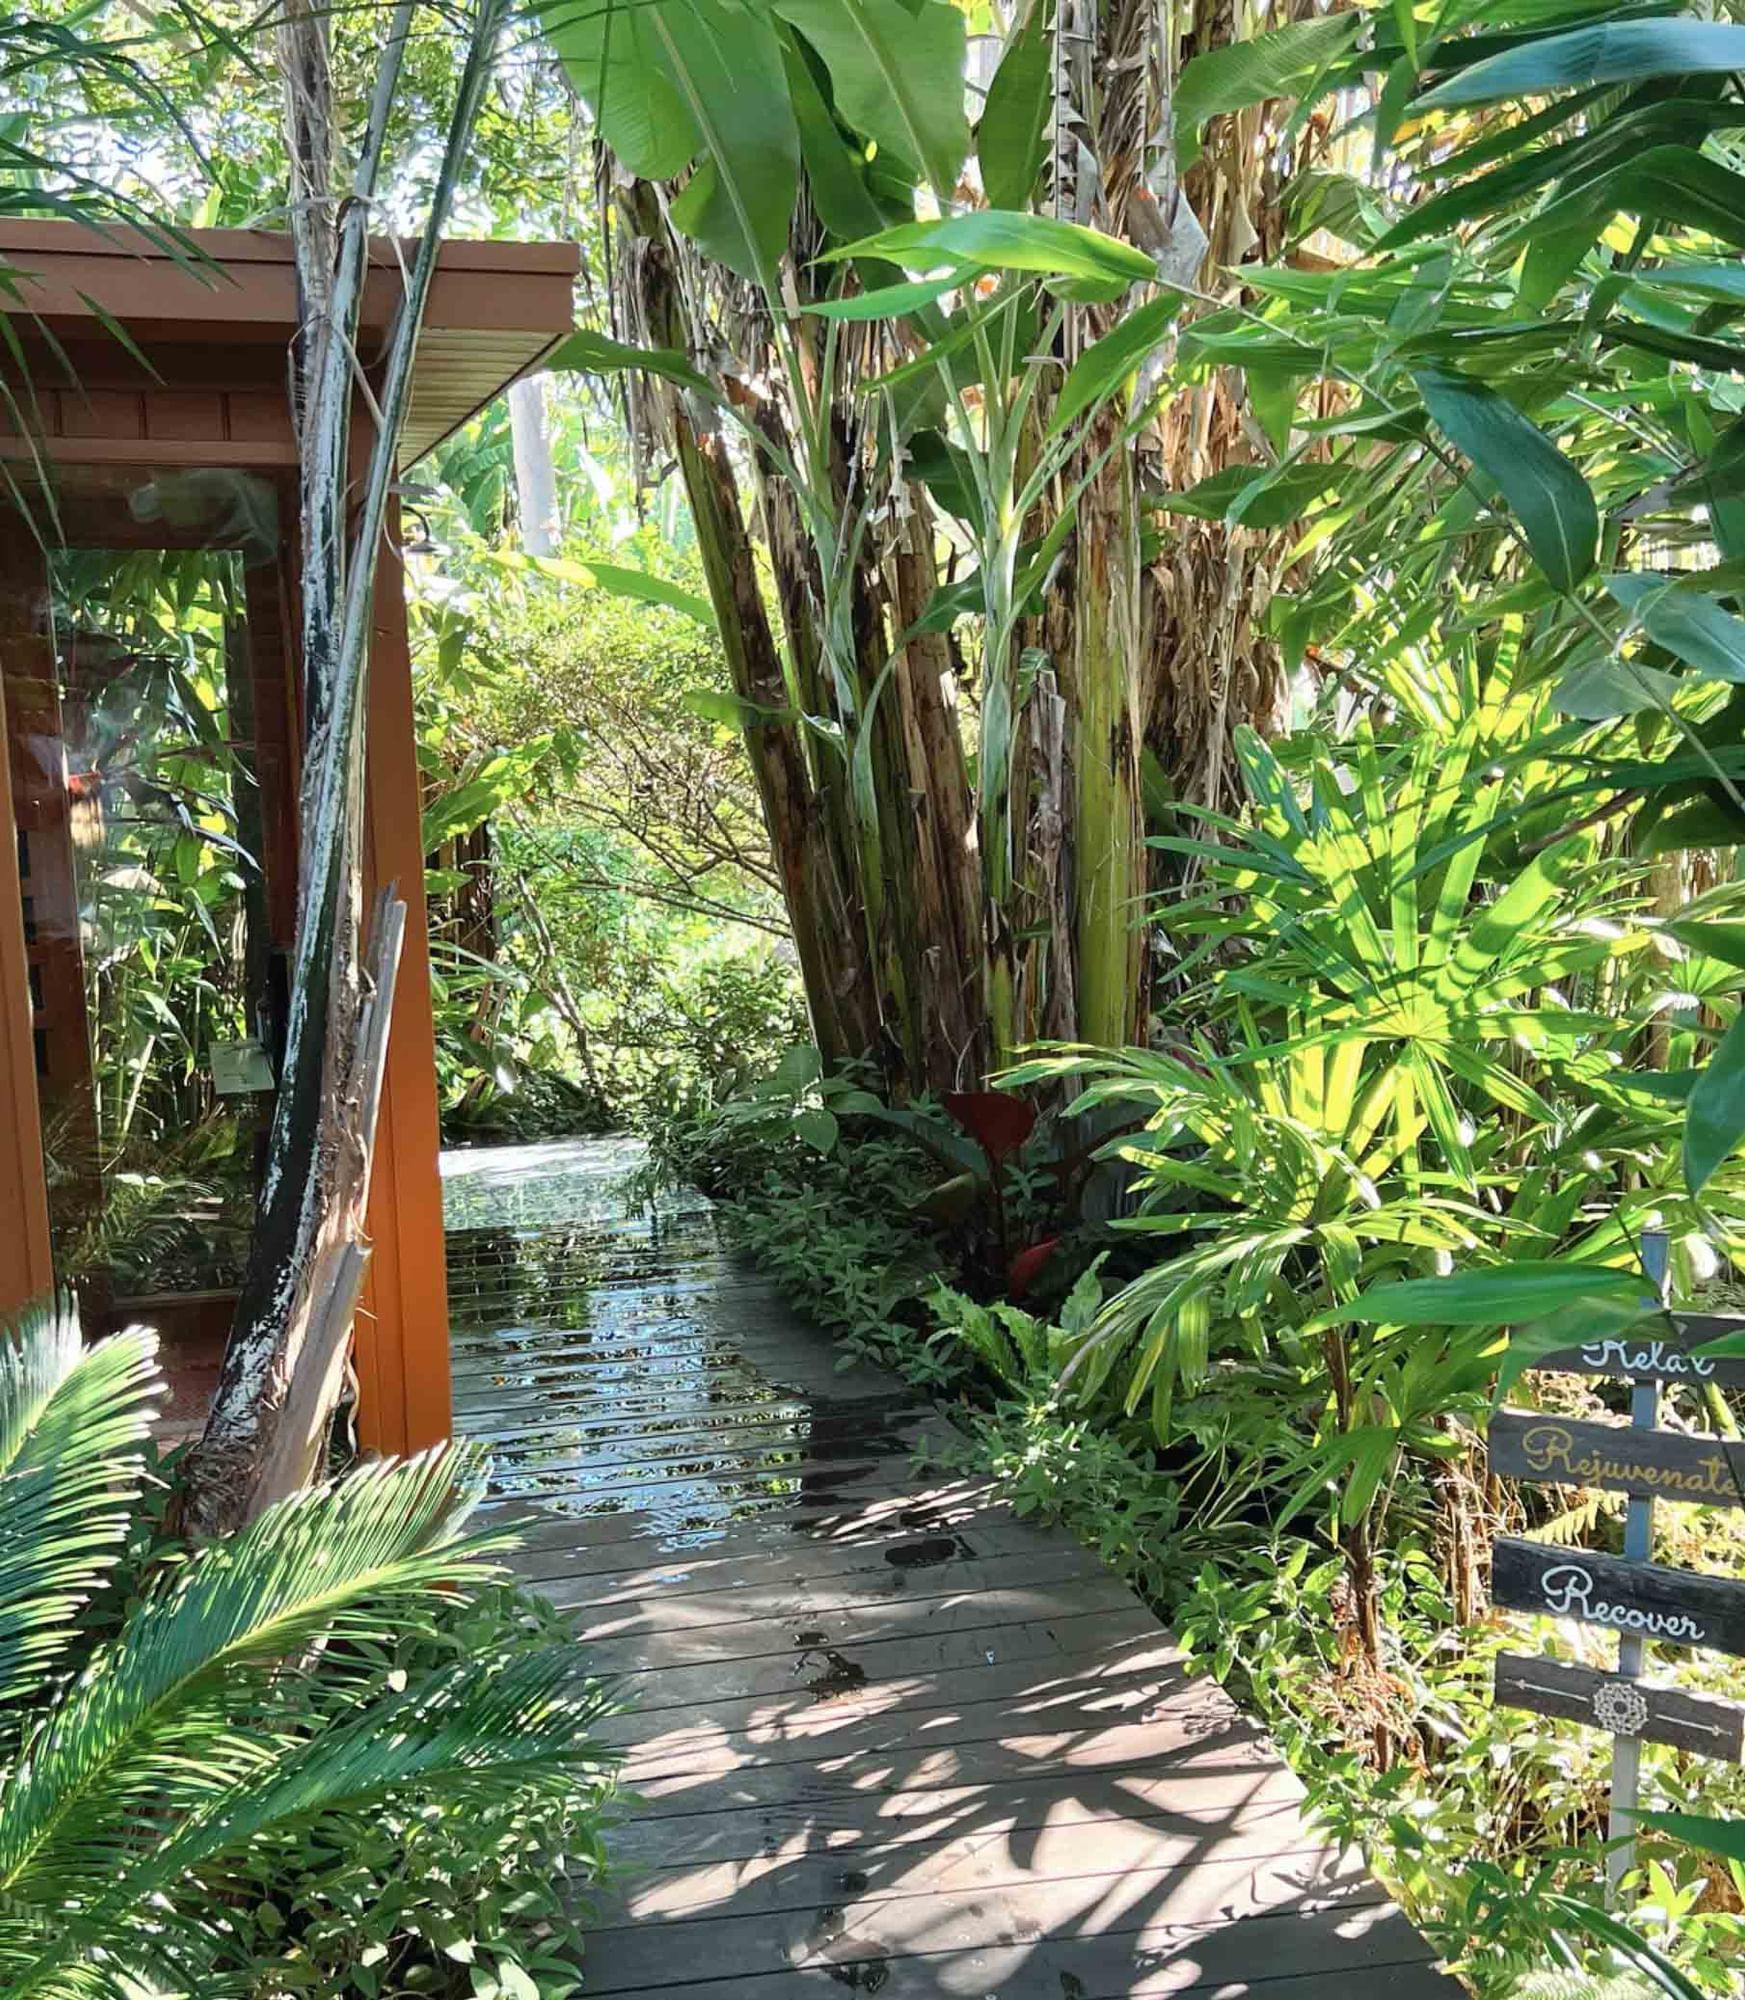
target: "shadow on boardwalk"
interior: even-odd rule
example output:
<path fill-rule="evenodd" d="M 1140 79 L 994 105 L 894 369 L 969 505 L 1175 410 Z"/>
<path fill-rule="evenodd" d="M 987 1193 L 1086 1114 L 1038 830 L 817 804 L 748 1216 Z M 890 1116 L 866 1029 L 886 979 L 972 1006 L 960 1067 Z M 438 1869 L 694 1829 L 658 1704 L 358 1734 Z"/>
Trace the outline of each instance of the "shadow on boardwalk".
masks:
<path fill-rule="evenodd" d="M 450 1155 L 446 1161 L 457 1428 L 493 1445 L 496 1495 L 526 1523 L 519 1572 L 573 1616 L 593 1669 L 621 1679 L 635 1706 L 611 1723 L 637 1803 L 611 1844 L 624 1872 L 591 1927 L 587 1991 L 675 2000 L 795 2000 L 835 1994 L 1060 2000 L 1187 1994 L 1295 2000 L 1453 2000 L 1423 1941 L 1351 1859 L 1338 1857 L 1301 1820 L 1301 1786 L 1213 1682 L 1187 1677 L 1172 1640 L 1134 1595 L 1066 1536 L 1018 1520 L 972 1483 L 919 1473 L 914 1452 L 944 1427 L 900 1382 L 861 1366 L 838 1371 L 828 1341 L 722 1253 L 707 1204 L 685 1197 L 633 1218 L 617 1186 L 637 1156 L 630 1141 L 591 1141 Z"/>

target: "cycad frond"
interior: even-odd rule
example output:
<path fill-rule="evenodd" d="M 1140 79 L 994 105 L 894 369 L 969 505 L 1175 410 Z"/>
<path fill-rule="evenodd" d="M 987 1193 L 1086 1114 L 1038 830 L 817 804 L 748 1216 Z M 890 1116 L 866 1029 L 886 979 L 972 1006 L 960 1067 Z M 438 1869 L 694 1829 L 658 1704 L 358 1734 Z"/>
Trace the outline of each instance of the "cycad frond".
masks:
<path fill-rule="evenodd" d="M 74 1302 L 65 1298 L 31 1308 L 0 1340 L 0 1705 L 37 1690 L 66 1641 L 70 1622 L 125 1544 L 154 1397 L 160 1387 L 154 1336 L 136 1328 L 85 1350 Z"/>
<path fill-rule="evenodd" d="M 44 1937 L 27 1961 L 18 1950 L 24 1939 L 0 1937 L 0 1977 L 11 2000 L 86 2000 L 94 1992 L 124 1992 L 121 1984 L 91 1986 L 91 1954 L 98 1949 L 113 1963 L 105 1978 L 167 1979 L 172 1990 L 211 1991 L 203 1967 L 220 1943 L 198 1902 L 185 1906 L 175 1892 L 193 1877 L 326 1814 L 367 1807 L 404 1788 L 452 1803 L 568 1793 L 579 1769 L 603 1769 L 611 1759 L 586 1734 L 608 1704 L 596 1685 L 581 1679 L 576 1650 L 560 1645 L 511 1660 L 469 1662 L 326 1730 L 277 1760 L 271 1771 L 232 1787 L 186 1817 L 169 1837 L 146 1850 L 82 1911 L 58 1913 L 53 1937 Z M 150 1910 L 149 1930 L 140 1925 L 137 1913 Z"/>
<path fill-rule="evenodd" d="M 326 1636 L 383 1639 L 403 1625 L 408 1602 L 489 1572 L 479 1557 L 501 1538 L 461 1538 L 462 1523 L 481 1492 L 477 1456 L 465 1448 L 446 1448 L 403 1463 L 383 1462 L 278 1504 L 228 1543 L 208 1545 L 146 1597 L 30 1739 L 0 1792 L 0 1895 L 27 1895 L 53 1880 L 71 1884 L 112 1868 L 133 1832 L 129 1814 L 198 1804 L 260 1766 L 273 1743 L 246 1730 L 251 1711 L 263 1708 L 274 1668 Z"/>

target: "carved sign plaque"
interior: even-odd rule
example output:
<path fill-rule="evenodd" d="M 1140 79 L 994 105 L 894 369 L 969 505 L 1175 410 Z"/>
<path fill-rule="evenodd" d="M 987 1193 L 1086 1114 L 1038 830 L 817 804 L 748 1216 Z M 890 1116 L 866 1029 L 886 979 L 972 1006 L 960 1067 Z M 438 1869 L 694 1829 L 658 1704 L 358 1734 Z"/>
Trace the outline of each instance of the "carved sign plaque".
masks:
<path fill-rule="evenodd" d="M 1680 1312 L 1671 1312 L 1672 1327 L 1606 1336 L 1552 1352 L 1535 1361 L 1534 1367 L 1561 1372 L 1612 1376 L 1636 1381 L 1713 1382 L 1726 1385 L 1745 1385 L 1745 1356 L 1711 1357 L 1698 1352 L 1704 1345 L 1745 1327 L 1745 1318 Z"/>
<path fill-rule="evenodd" d="M 1736 1764 L 1745 1759 L 1745 1706 L 1558 1660 L 1499 1654 L 1495 1668 L 1495 1698 L 1499 1703 L 1669 1745 L 1713 1759 Z"/>
<path fill-rule="evenodd" d="M 1658 1565 L 1503 1537 L 1494 1544 L 1493 1595 L 1496 1604 L 1515 1610 L 1572 1619 L 1644 1639 L 1745 1655 L 1745 1583 Z"/>
<path fill-rule="evenodd" d="M 1522 1480 L 1619 1491 L 1638 1496 L 1712 1505 L 1745 1506 L 1745 1446 L 1718 1439 L 1506 1410 L 1493 1416 L 1487 1433 L 1492 1471 Z"/>

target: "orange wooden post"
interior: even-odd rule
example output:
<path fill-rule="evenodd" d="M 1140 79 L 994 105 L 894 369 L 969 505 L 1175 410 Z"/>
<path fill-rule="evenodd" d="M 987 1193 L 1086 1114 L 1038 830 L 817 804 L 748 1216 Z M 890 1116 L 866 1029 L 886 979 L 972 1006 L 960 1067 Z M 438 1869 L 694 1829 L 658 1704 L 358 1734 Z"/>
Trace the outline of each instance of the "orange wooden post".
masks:
<path fill-rule="evenodd" d="M 32 1299 L 51 1293 L 54 1283 L 46 1186 L 41 1145 L 31 998 L 11 785 L 5 702 L 0 697 L 0 1316 L 12 1314 Z"/>
<path fill-rule="evenodd" d="M 395 996 L 369 1212 L 373 1251 L 357 1334 L 361 1442 L 386 1453 L 416 1451 L 448 1438 L 451 1430 L 449 1335 L 439 1161 L 440 1139 L 412 678 L 396 511 L 390 520 L 376 579 L 369 692 L 365 843 L 366 909 L 377 885 L 393 884 L 407 906 L 406 934 Z"/>

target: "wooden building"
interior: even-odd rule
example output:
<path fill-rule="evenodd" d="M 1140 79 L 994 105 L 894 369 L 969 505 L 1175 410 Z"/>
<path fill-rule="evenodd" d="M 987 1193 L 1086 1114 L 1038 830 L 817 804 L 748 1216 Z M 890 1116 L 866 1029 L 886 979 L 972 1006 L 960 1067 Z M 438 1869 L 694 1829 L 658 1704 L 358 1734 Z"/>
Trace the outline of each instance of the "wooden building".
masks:
<path fill-rule="evenodd" d="M 78 1285 L 90 1323 L 141 1318 L 175 1342 L 214 1344 L 227 1326 L 249 1221 L 283 1016 L 295 908 L 300 744 L 296 455 L 287 382 L 297 294 L 288 238 L 258 231 L 193 232 L 191 258 L 135 234 L 49 221 L 0 224 L 0 274 L 11 335 L 0 377 L 0 757 L 0 868 L 0 1315 L 64 1282 Z M 366 864 L 372 883 L 394 883 L 409 905 L 369 1215 L 374 1251 L 357 1341 L 360 1438 L 385 1451 L 414 1450 L 449 1434 L 450 1412 L 436 1085 L 410 658 L 400 550 L 404 498 L 380 555 L 369 681 Z M 445 244 L 432 287 L 398 459 L 403 473 L 544 355 L 572 326 L 573 245 L 459 242 Z M 403 273 L 396 245 L 375 247 L 359 339 L 365 373 L 382 355 Z"/>

